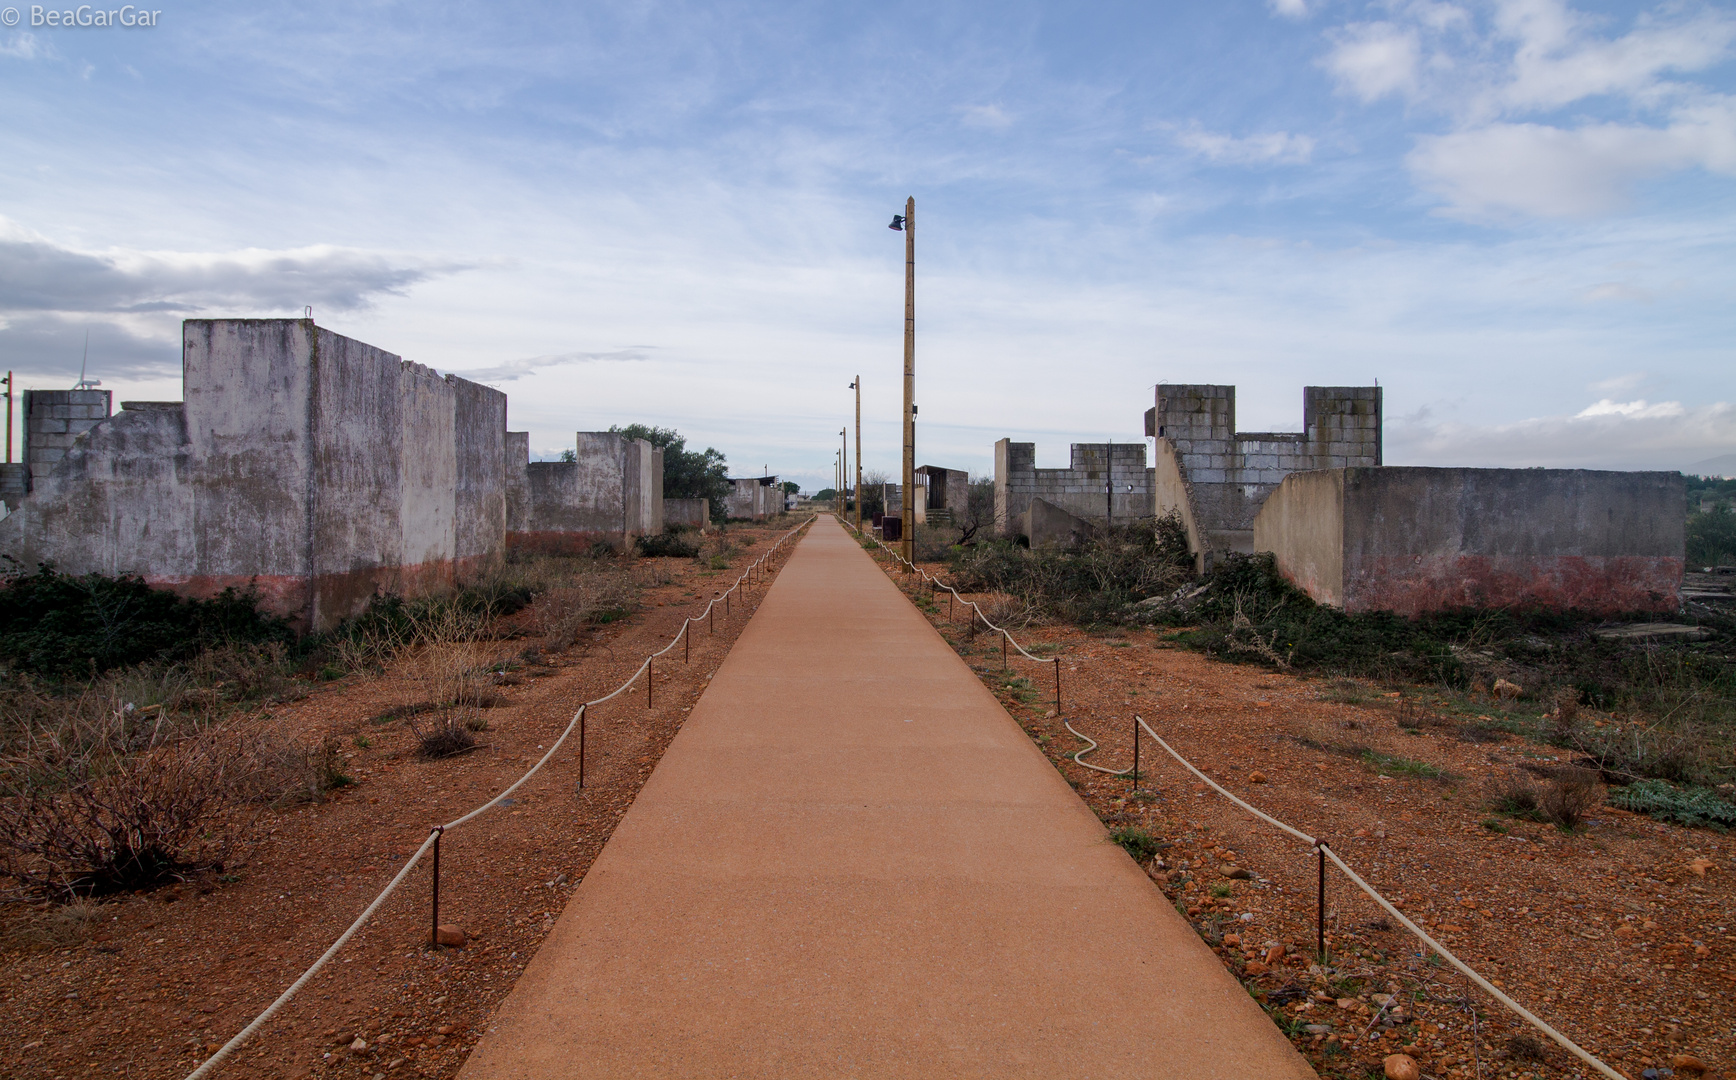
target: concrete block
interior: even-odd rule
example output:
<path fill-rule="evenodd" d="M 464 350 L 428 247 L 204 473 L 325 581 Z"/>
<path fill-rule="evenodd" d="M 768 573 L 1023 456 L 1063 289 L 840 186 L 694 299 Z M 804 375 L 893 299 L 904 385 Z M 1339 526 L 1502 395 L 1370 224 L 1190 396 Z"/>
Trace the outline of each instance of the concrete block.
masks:
<path fill-rule="evenodd" d="M 55 419 L 44 417 L 33 421 L 32 427 L 33 432 L 40 435 L 65 433 L 69 431 L 68 421 L 63 419 Z"/>

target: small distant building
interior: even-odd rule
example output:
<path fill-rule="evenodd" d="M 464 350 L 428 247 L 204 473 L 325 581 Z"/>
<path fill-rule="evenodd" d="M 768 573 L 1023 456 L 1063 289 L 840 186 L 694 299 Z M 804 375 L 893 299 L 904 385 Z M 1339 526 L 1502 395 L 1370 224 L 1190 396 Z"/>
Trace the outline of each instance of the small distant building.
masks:
<path fill-rule="evenodd" d="M 782 512 L 786 509 L 786 498 L 778 477 L 774 475 L 756 477 L 734 478 L 730 479 L 731 491 L 726 499 L 725 510 L 726 518 L 731 519 L 759 521 Z"/>

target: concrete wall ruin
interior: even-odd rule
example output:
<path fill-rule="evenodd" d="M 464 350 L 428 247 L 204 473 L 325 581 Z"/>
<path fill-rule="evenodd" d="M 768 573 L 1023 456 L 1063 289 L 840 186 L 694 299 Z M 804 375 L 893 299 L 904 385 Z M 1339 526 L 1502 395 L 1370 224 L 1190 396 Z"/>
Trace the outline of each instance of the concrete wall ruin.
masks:
<path fill-rule="evenodd" d="M 75 437 L 60 459 L 32 477 L 32 492 L 16 513 L 0 522 L 0 549 L 28 566 L 48 560 L 67 573 L 133 574 L 192 595 L 211 595 L 228 586 L 257 587 L 266 606 L 310 629 L 324 629 L 359 611 L 379 589 L 411 593 L 442 584 L 502 551 L 506 527 L 504 394 L 412 363 L 302 320 L 187 320 L 183 328 L 184 402 L 134 402 Z M 32 452 L 56 449 L 35 441 Z"/>
<path fill-rule="evenodd" d="M 664 498 L 663 503 L 665 525 L 692 528 L 704 532 L 709 530 L 710 520 L 710 500 L 705 498 Z"/>
<path fill-rule="evenodd" d="M 1284 478 L 1254 520 L 1254 549 L 1272 552 L 1282 573 L 1317 600 L 1353 612 L 1383 610 L 1409 615 L 1455 607 L 1539 606 L 1607 614 L 1643 611 L 1665 613 L 1677 610 L 1685 560 L 1684 482 L 1680 473 L 1538 469 L 1384 468 L 1344 468 L 1294 473 Z"/>
<path fill-rule="evenodd" d="M 730 479 L 731 489 L 725 504 L 726 519 L 762 520 L 785 511 L 787 500 L 777 476 L 734 478 Z"/>
<path fill-rule="evenodd" d="M 1146 436 L 1156 438 L 1154 514 L 1180 513 L 1201 571 L 1220 553 L 1255 551 L 1253 523 L 1263 504 L 1288 474 L 1296 471 L 1348 467 L 1370 467 L 1382 465 L 1382 396 L 1380 387 L 1305 387 L 1302 433 L 1245 433 L 1236 431 L 1234 386 L 1199 384 L 1159 384 L 1156 389 L 1156 406 L 1146 413 Z"/>
<path fill-rule="evenodd" d="M 969 475 L 967 471 L 928 465 L 915 469 L 918 483 L 923 485 L 922 501 L 926 512 L 921 520 L 944 524 L 962 524 L 968 516 L 969 498 Z"/>
<path fill-rule="evenodd" d="M 550 553 L 583 552 L 598 543 L 620 548 L 633 537 L 663 532 L 663 453 L 645 440 L 631 440 L 616 432 L 576 432 L 574 461 L 528 462 L 528 433 L 508 433 L 511 454 L 505 488 L 517 501 L 507 542 L 513 547 Z"/>
<path fill-rule="evenodd" d="M 1004 535 L 1021 535 L 1021 522 L 1034 497 L 1087 522 L 1101 523 L 1109 520 L 1127 525 L 1151 517 L 1154 477 L 1146 465 L 1146 447 L 1141 443 L 1071 444 L 1069 469 L 1038 469 L 1035 465 L 1035 443 L 1015 443 L 1003 438 L 995 444 L 995 530 Z"/>

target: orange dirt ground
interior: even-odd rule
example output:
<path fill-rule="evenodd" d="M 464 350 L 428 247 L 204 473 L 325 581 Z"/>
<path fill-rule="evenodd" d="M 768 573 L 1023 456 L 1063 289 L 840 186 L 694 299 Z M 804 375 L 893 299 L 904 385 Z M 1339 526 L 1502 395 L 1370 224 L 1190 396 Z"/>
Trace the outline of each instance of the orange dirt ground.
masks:
<path fill-rule="evenodd" d="M 1602 807 L 1579 835 L 1519 822 L 1505 835 L 1484 828 L 1487 784 L 1517 763 L 1561 758 L 1560 750 L 1511 739 L 1493 744 L 1460 743 L 1446 726 L 1404 734 L 1391 695 L 1346 704 L 1326 682 L 1225 663 L 1163 645 L 1161 632 L 1037 627 L 1019 640 L 1061 649 L 1064 715 L 1104 745 L 1091 761 L 1126 766 L 1134 711 L 1217 781 L 1294 826 L 1330 838 L 1349 863 L 1509 993 L 1629 1076 L 1689 1054 L 1724 1076 L 1736 1075 L 1736 1036 L 1726 1000 L 1736 987 L 1733 840 Z M 518 777 L 585 699 L 612 688 L 735 571 L 705 575 L 687 560 L 664 560 L 677 567 L 677 583 L 647 591 L 644 611 L 598 632 L 503 692 L 480 751 L 452 761 L 417 762 L 402 723 L 373 729 L 367 720 L 405 701 L 393 678 L 339 681 L 276 711 L 307 732 L 374 739 L 347 762 L 358 783 L 325 803 L 274 814 L 233 882 L 208 880 L 103 903 L 100 927 L 75 945 L 0 954 L 0 1074 L 9 1077 L 179 1077 L 246 1023 L 325 949 L 438 821 L 473 806 Z M 519 804 L 451 835 L 443 846 L 442 916 L 476 935 L 466 950 L 427 950 L 427 871 L 420 869 L 343 954 L 218 1074 L 227 1077 L 451 1077 L 644 780 L 741 625 L 740 607 L 710 635 L 697 633 L 691 666 L 660 662 L 654 710 L 634 691 L 592 713 L 585 793 L 575 792 L 576 761 L 564 754 L 519 793 Z M 1129 798 L 1130 784 L 1062 761 L 1080 745 L 1052 715 L 1050 669 L 1015 659 L 1004 677 L 996 640 L 947 625 L 944 594 L 931 617 L 1109 825 L 1146 825 L 1167 847 L 1150 873 L 1196 923 L 1223 955 L 1324 1076 L 1377 1076 L 1381 1056 L 1408 1045 L 1431 1077 L 1590 1076 L 1551 1045 L 1540 1062 L 1513 1056 L 1509 1040 L 1527 1027 L 1436 964 L 1336 872 L 1329 877 L 1330 939 L 1337 970 L 1329 987 L 1311 972 L 1315 865 L 1306 850 L 1207 791 L 1147 741 L 1142 762 L 1153 799 Z M 1384 778 L 1355 758 L 1302 745 L 1354 744 L 1446 769 L 1446 779 Z M 1376 995 L 1424 990 L 1411 1022 L 1385 1029 Z M 1265 958 L 1270 941 L 1291 948 L 1265 975 L 1247 975 L 1248 953 Z M 781 532 L 732 527 L 731 539 L 758 538 L 740 568 Z M 1226 862 L 1253 872 L 1251 881 L 1222 878 Z M 1435 700 L 1422 689 L 1409 696 L 1427 709 Z"/>

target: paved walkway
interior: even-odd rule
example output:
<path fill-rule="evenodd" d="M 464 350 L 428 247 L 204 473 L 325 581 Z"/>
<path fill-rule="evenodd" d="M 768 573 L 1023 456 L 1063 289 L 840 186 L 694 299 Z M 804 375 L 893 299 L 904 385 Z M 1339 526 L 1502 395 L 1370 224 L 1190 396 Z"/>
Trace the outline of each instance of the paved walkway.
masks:
<path fill-rule="evenodd" d="M 1315 1076 L 995 700 L 848 534 L 824 517 L 798 547 L 461 1073 L 463 1079 L 596 1077 L 1063 1077 L 1286 1078 Z"/>

